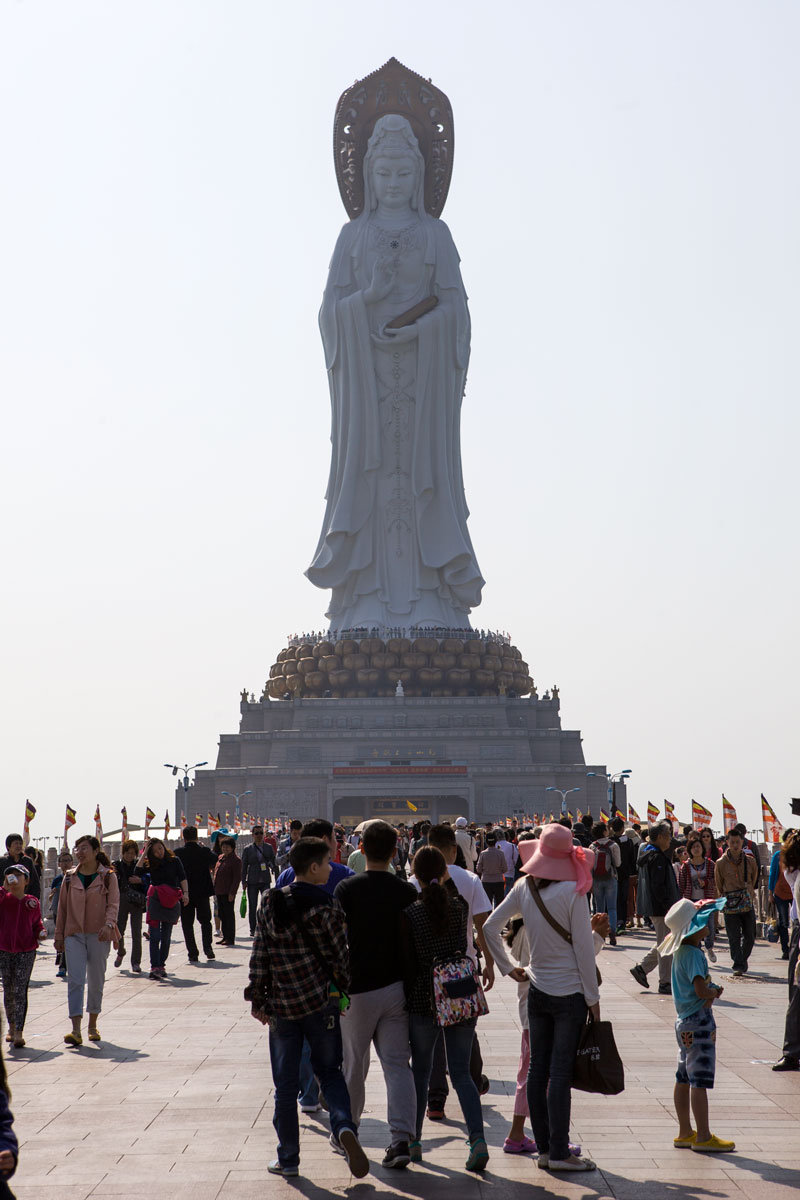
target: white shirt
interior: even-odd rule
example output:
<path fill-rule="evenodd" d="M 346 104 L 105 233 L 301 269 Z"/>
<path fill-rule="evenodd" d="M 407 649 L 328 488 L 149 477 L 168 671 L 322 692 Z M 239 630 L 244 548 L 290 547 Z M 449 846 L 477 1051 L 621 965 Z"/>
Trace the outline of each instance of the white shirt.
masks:
<path fill-rule="evenodd" d="M 503 975 L 508 975 L 515 965 L 500 934 L 507 921 L 522 916 L 528 934 L 530 958 L 525 970 L 534 986 L 549 995 L 562 996 L 582 992 L 588 1006 L 599 1002 L 595 957 L 602 938 L 593 934 L 586 896 L 577 894 L 575 883 L 571 881 L 553 882 L 541 893 L 541 900 L 556 921 L 572 934 L 571 945 L 555 931 L 540 913 L 528 886 L 527 877 L 522 876 L 484 924 L 483 932 L 497 966 Z"/>
<path fill-rule="evenodd" d="M 506 861 L 506 865 L 505 878 L 513 878 L 516 863 L 519 857 L 519 852 L 515 844 L 507 840 L 497 841 L 497 846 L 503 854 Z"/>
<path fill-rule="evenodd" d="M 474 871 L 476 860 L 477 862 L 477 850 L 474 837 L 469 833 L 468 829 L 459 828 L 455 830 L 455 838 L 463 853 L 469 870 Z"/>
<path fill-rule="evenodd" d="M 478 876 L 473 873 L 455 865 L 449 865 L 448 872 L 459 894 L 466 902 L 468 906 L 468 923 L 467 954 L 477 966 L 477 955 L 474 947 L 472 933 L 475 914 L 491 913 L 492 905 Z M 409 881 L 414 885 L 417 891 L 421 891 L 421 886 L 416 878 L 412 876 Z"/>

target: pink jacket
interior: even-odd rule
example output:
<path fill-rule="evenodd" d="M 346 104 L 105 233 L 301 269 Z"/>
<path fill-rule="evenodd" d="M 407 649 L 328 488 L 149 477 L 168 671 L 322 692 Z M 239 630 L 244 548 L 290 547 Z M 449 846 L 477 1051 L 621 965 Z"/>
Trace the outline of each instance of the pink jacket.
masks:
<path fill-rule="evenodd" d="M 119 887 L 116 875 L 112 870 L 99 865 L 97 876 L 86 889 L 77 877 L 77 867 L 66 873 L 60 892 L 55 933 L 58 938 L 80 933 L 99 933 L 104 926 L 116 923 L 119 909 Z"/>

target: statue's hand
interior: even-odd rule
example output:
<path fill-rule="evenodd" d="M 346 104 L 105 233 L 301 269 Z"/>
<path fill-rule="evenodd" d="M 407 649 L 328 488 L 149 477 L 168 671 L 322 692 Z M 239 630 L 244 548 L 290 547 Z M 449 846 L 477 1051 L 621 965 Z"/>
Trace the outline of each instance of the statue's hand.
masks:
<path fill-rule="evenodd" d="M 386 298 L 394 285 L 398 265 L 396 258 L 379 257 L 374 264 L 370 286 L 363 292 L 364 303 L 370 304 L 378 302 Z"/>
<path fill-rule="evenodd" d="M 418 329 L 416 323 L 394 330 L 383 327 L 380 333 L 372 334 L 373 343 L 380 348 L 387 348 L 410 342 L 418 336 Z"/>

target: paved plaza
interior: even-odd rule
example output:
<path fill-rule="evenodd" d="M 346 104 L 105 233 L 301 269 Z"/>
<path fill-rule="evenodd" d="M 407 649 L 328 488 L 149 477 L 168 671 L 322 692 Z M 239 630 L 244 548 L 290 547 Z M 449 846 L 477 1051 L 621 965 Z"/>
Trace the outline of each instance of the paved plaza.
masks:
<path fill-rule="evenodd" d="M 401 1171 L 384 1170 L 379 1163 L 387 1142 L 383 1084 L 378 1069 L 371 1070 L 361 1137 L 374 1166 L 365 1181 L 351 1181 L 345 1162 L 329 1150 L 326 1117 L 301 1117 L 301 1179 L 287 1181 L 266 1175 L 266 1162 L 274 1156 L 271 1084 L 265 1034 L 243 1001 L 250 941 L 244 938 L 212 964 L 188 966 L 182 943 L 174 948 L 167 967 L 176 973 L 160 984 L 109 966 L 99 1046 L 66 1049 L 66 984 L 56 980 L 50 941 L 35 967 L 25 1049 L 6 1053 L 22 1162 L 12 1185 L 20 1200 L 166 1197 L 170 1200 L 252 1200 L 301 1194 L 315 1200 L 332 1196 L 473 1197 L 545 1196 L 688 1197 L 699 1200 L 746 1196 L 751 1200 L 796 1196 L 800 1187 L 800 1073 L 774 1074 L 767 1065 L 779 1056 L 786 1000 L 785 967 L 774 946 L 759 942 L 751 961 L 752 977 L 733 981 L 722 949 L 714 974 L 727 988 L 715 1011 L 719 1028 L 717 1085 L 711 1097 L 712 1129 L 737 1141 L 736 1154 L 710 1157 L 673 1149 L 674 1014 L 671 998 L 640 990 L 627 971 L 653 937 L 644 931 L 603 952 L 602 1014 L 612 1019 L 627 1071 L 626 1091 L 613 1099 L 573 1093 L 573 1136 L 599 1164 L 598 1173 L 558 1178 L 537 1169 L 534 1162 L 501 1153 L 510 1118 L 520 1039 L 515 985 L 501 979 L 489 995 L 491 1012 L 479 1025 L 491 1092 L 483 1100 L 491 1162 L 480 1180 L 464 1171 L 465 1135 L 452 1093 L 445 1124 L 426 1123 L 423 1136 L 424 1163 Z"/>

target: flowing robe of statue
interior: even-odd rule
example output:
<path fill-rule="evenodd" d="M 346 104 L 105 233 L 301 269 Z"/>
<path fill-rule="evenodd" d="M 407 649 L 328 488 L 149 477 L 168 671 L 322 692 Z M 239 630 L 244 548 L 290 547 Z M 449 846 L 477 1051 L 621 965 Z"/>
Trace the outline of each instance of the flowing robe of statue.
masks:
<path fill-rule="evenodd" d="M 468 532 L 460 449 L 460 412 L 470 349 L 470 321 L 456 248 L 445 222 L 427 214 L 420 203 L 402 228 L 381 224 L 369 207 L 340 231 L 319 316 L 332 404 L 332 453 L 325 518 L 317 549 L 307 575 L 315 585 L 333 592 L 327 615 L 333 629 L 441 626 L 462 630 L 469 627 L 468 613 L 480 603 L 482 580 Z M 396 344 L 382 331 L 386 323 L 433 294 L 439 304 L 416 322 L 417 336 Z M 376 259 L 390 255 L 397 269 L 391 292 L 377 304 L 364 303 Z"/>

